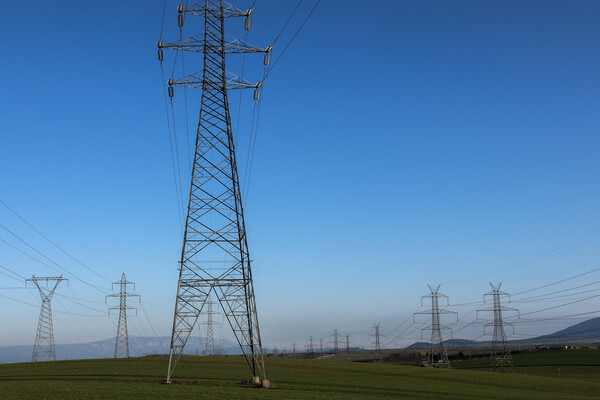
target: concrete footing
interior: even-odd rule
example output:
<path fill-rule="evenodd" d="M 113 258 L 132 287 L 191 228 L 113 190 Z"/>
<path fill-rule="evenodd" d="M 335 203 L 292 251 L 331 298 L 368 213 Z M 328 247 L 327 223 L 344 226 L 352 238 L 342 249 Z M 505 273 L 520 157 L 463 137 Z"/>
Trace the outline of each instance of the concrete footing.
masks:
<path fill-rule="evenodd" d="M 253 378 L 253 383 L 259 385 L 261 383 L 260 378 L 261 377 L 255 376 Z"/>
<path fill-rule="evenodd" d="M 263 388 L 267 388 L 267 389 L 271 388 L 271 385 L 269 380 L 268 379 L 264 379 L 262 382 L 262 384 Z"/>

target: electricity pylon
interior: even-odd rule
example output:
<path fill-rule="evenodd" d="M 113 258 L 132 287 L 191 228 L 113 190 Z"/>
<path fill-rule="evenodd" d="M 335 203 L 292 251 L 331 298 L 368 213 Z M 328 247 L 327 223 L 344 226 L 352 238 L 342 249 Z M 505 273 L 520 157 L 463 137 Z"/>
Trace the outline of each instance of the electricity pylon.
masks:
<path fill-rule="evenodd" d="M 32 357 L 32 362 L 45 361 L 55 361 L 55 351 L 53 325 L 52 317 L 51 300 L 56 289 L 61 282 L 69 280 L 61 276 L 57 277 L 38 277 L 32 276 L 32 278 L 26 279 L 26 282 L 32 282 L 37 288 L 41 297 L 42 303 L 34 345 Z M 45 283 L 45 286 L 39 284 Z"/>
<path fill-rule="evenodd" d="M 261 375 L 266 381 L 261 340 L 257 314 L 242 202 L 228 99 L 228 89 L 253 88 L 255 101 L 259 95 L 262 82 L 252 83 L 225 71 L 225 55 L 235 53 L 264 53 L 264 65 L 268 64 L 269 54 L 273 47 L 259 48 L 237 39 L 232 40 L 225 33 L 225 19 L 232 17 L 246 17 L 244 29 L 249 30 L 252 9 L 243 11 L 221 0 L 205 0 L 189 6 L 182 4 L 178 6 L 178 24 L 181 32 L 186 17 L 203 17 L 204 27 L 203 37 L 195 36 L 170 43 L 158 42 L 158 58 L 163 61 L 163 49 L 201 53 L 203 57 L 203 71 L 201 76 L 192 74 L 178 80 L 168 79 L 170 98 L 174 93 L 173 86 L 202 89 L 200 112 L 180 266 L 171 342 L 167 382 L 171 382 L 173 372 L 202 310 L 212 292 L 221 306 L 253 375 L 254 382 L 259 382 Z"/>
<path fill-rule="evenodd" d="M 374 338 L 375 360 L 375 362 L 383 362 L 383 359 L 381 353 L 380 334 L 381 328 L 380 323 L 375 323 L 372 329 L 375 332 L 373 336 Z"/>
<path fill-rule="evenodd" d="M 430 343 L 431 343 L 429 358 L 429 362 L 431 366 L 438 366 L 450 368 L 450 365 L 442 334 L 443 329 L 451 332 L 451 328 L 441 324 L 440 317 L 441 314 L 456 314 L 458 322 L 458 316 L 456 312 L 446 310 L 439 308 L 439 297 L 445 298 L 448 302 L 448 296 L 439 293 L 440 284 L 435 288 L 429 285 L 428 286 L 430 293 L 421 297 L 421 305 L 423 305 L 423 299 L 430 298 L 431 300 L 431 310 L 413 313 L 413 322 L 416 314 L 426 314 L 431 315 L 431 324 L 422 329 L 421 331 L 431 331 Z"/>
<path fill-rule="evenodd" d="M 337 359 L 338 357 L 339 350 L 338 335 L 338 331 L 339 330 L 335 329 L 333 331 L 333 342 L 334 358 Z"/>
<path fill-rule="evenodd" d="M 215 313 L 213 310 L 213 306 L 216 303 L 210 300 L 206 302 L 206 315 L 207 317 L 206 322 L 201 323 L 202 325 L 206 325 L 206 330 L 205 345 L 204 354 L 211 355 L 216 355 L 215 350 L 214 327 L 215 323 L 213 318 Z"/>
<path fill-rule="evenodd" d="M 311 358 L 313 356 L 314 352 L 313 336 L 309 336 L 309 341 L 307 346 L 307 350 Z"/>
<path fill-rule="evenodd" d="M 136 311 L 137 316 L 137 308 L 127 305 L 127 298 L 132 297 L 140 297 L 139 295 L 127 292 L 127 285 L 133 285 L 133 290 L 135 290 L 135 283 L 126 280 L 125 273 L 123 273 L 120 281 L 114 282 L 112 284 L 112 289 L 114 293 L 114 285 L 119 285 L 119 292 L 108 295 L 107 294 L 104 301 L 108 304 L 108 298 L 119 298 L 119 306 L 109 307 L 108 312 L 109 316 L 112 310 L 119 310 L 119 317 L 118 321 L 115 345 L 114 358 L 129 358 L 129 348 L 127 322 L 127 310 L 131 309 Z"/>
<path fill-rule="evenodd" d="M 346 360 L 349 360 L 350 358 L 350 334 L 348 333 L 345 334 L 346 350 Z"/>
<path fill-rule="evenodd" d="M 501 304 L 501 297 L 504 296 L 508 298 L 508 302 L 510 302 L 510 294 L 499 290 L 503 282 L 495 286 L 491 283 L 489 283 L 493 291 L 484 294 L 484 304 L 490 295 L 493 301 L 492 307 L 485 308 L 477 310 L 477 314 L 480 312 L 494 312 L 494 321 L 484 325 L 484 333 L 486 333 L 485 327 L 494 326 L 493 334 L 491 358 L 491 370 L 499 372 L 514 372 L 511 353 L 508 346 L 504 326 L 508 326 L 512 327 L 514 332 L 514 325 L 503 320 L 503 311 L 511 311 L 519 313 L 518 309 L 508 307 Z"/>

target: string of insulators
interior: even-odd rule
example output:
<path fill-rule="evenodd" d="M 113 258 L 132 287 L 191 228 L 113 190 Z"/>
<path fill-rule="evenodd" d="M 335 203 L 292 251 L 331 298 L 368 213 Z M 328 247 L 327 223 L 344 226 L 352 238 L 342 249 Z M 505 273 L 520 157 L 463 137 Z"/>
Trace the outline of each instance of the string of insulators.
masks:
<path fill-rule="evenodd" d="M 253 98 L 254 100 L 258 100 L 260 96 L 260 88 L 262 87 L 263 83 L 264 82 L 259 82 L 256 86 L 253 94 Z"/>
<path fill-rule="evenodd" d="M 263 62 L 265 66 L 269 65 L 270 61 L 270 53 L 273 49 L 273 46 L 269 46 L 265 49 L 266 51 L 263 60 Z"/>
<path fill-rule="evenodd" d="M 171 77 L 167 82 L 169 86 L 168 89 L 168 94 L 171 99 L 174 95 L 174 90 L 172 85 L 174 84 L 174 81 Z"/>
<path fill-rule="evenodd" d="M 248 9 L 246 13 L 246 17 L 244 23 L 244 29 L 247 31 L 249 31 L 251 26 L 251 21 L 250 17 L 253 12 L 253 9 L 251 8 L 249 9 Z"/>
<path fill-rule="evenodd" d="M 184 18 L 183 14 L 184 10 L 184 6 L 183 4 L 179 4 L 177 7 L 178 15 L 178 24 L 179 28 L 182 28 L 184 23 Z"/>
<path fill-rule="evenodd" d="M 157 40 L 158 54 L 158 60 L 162 62 L 164 60 L 164 56 L 162 48 L 163 46 L 163 42 L 164 41 L 160 40 L 158 42 Z"/>

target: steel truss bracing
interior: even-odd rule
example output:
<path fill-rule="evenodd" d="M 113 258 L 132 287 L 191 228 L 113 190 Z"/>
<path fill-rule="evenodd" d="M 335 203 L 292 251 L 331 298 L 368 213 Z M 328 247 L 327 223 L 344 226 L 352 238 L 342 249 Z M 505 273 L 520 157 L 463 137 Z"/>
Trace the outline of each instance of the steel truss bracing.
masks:
<path fill-rule="evenodd" d="M 383 358 L 381 352 L 380 336 L 382 328 L 381 327 L 380 323 L 375 323 L 373 327 L 372 326 L 372 331 L 374 331 L 374 347 L 375 351 L 374 360 L 376 362 L 383 362 Z"/>
<path fill-rule="evenodd" d="M 240 88 L 259 88 L 263 83 L 251 84 L 240 78 L 227 73 L 225 63 L 225 53 L 268 53 L 271 49 L 258 49 L 243 42 L 232 40 L 225 35 L 225 19 L 229 17 L 249 17 L 252 10 L 242 11 L 222 1 L 216 0 L 205 0 L 186 9 L 183 5 L 179 5 L 179 26 L 183 26 L 183 16 L 203 16 L 204 34 L 202 39 L 192 38 L 165 45 L 159 40 L 159 61 L 165 48 L 203 54 L 203 68 L 201 74 L 193 74 L 180 80 L 169 80 L 169 96 L 173 93 L 172 86 L 182 86 L 202 89 L 201 104 L 184 236 L 179 272 L 179 277 L 171 342 L 167 381 L 171 383 L 171 377 L 197 321 L 211 297 L 219 304 L 237 340 L 255 379 L 266 378 L 246 233 L 228 98 L 228 90 Z"/>
<path fill-rule="evenodd" d="M 206 326 L 205 346 L 203 354 L 206 355 L 213 355 L 217 354 L 215 351 L 214 324 L 220 325 L 214 322 L 214 315 L 216 314 L 213 309 L 215 302 L 211 301 L 209 297 L 205 303 L 206 311 L 205 313 L 206 317 L 206 322 L 201 323 Z"/>
<path fill-rule="evenodd" d="M 493 291 L 484 294 L 484 303 L 491 295 L 493 303 L 492 307 L 485 308 L 477 310 L 477 313 L 482 312 L 493 312 L 494 316 L 494 321 L 485 325 L 484 329 L 493 325 L 493 336 L 491 358 L 491 370 L 499 372 L 514 372 L 511 353 L 507 343 L 506 333 L 504 327 L 509 326 L 514 329 L 513 324 L 503 321 L 503 312 L 515 312 L 519 313 L 518 309 L 508 307 L 502 305 L 501 300 L 503 296 L 508 298 L 510 302 L 510 297 L 508 293 L 500 291 L 501 283 L 496 286 L 489 283 Z"/>
<path fill-rule="evenodd" d="M 440 309 L 439 304 L 439 299 L 440 297 L 448 299 L 448 296 L 439 293 L 440 284 L 435 288 L 429 285 L 428 286 L 430 293 L 421 297 L 421 305 L 423 305 L 423 299 L 427 298 L 431 299 L 431 309 L 426 311 L 418 312 L 413 314 L 413 318 L 414 320 L 414 315 L 421 314 L 431 315 L 431 325 L 425 327 L 421 331 L 431 331 L 430 343 L 431 343 L 429 358 L 429 362 L 431 366 L 438 366 L 450 368 L 450 365 L 446 350 L 442 333 L 443 330 L 447 330 L 451 332 L 451 328 L 442 324 L 440 318 L 440 314 L 452 314 L 457 315 L 456 312 Z"/>
<path fill-rule="evenodd" d="M 32 276 L 32 278 L 26 280 L 26 282 L 32 282 L 37 288 L 40 294 L 42 302 L 38 325 L 37 329 L 32 357 L 32 362 L 45 361 L 55 361 L 55 352 L 53 326 L 52 316 L 51 301 L 54 293 L 59 284 L 63 281 L 69 281 L 61 276 L 57 277 L 38 277 Z"/>
<path fill-rule="evenodd" d="M 118 285 L 120 292 L 107 295 L 105 300 L 107 303 L 109 298 L 119 298 L 119 306 L 110 307 L 108 311 L 109 315 L 114 310 L 119 310 L 119 317 L 118 321 L 115 345 L 114 358 L 129 358 L 130 355 L 129 350 L 127 320 L 127 310 L 135 310 L 137 314 L 137 308 L 126 305 L 128 297 L 135 297 L 140 298 L 140 296 L 132 293 L 128 293 L 127 289 L 127 285 L 132 285 L 135 291 L 135 283 L 126 280 L 125 273 L 123 273 L 120 281 L 112 283 L 114 293 L 114 285 Z"/>
<path fill-rule="evenodd" d="M 337 359 L 338 357 L 339 350 L 338 335 L 338 331 L 339 330 L 335 329 L 333 331 L 333 344 L 334 358 Z"/>

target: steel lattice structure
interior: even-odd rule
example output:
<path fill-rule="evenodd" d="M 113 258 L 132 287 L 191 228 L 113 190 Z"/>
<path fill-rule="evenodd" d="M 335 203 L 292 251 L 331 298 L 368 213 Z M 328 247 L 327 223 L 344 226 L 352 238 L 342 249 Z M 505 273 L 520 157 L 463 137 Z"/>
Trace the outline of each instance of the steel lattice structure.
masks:
<path fill-rule="evenodd" d="M 337 359 L 338 357 L 339 350 L 338 335 L 338 331 L 339 330 L 335 329 L 333 331 L 333 344 L 334 358 Z"/>
<path fill-rule="evenodd" d="M 45 361 L 55 361 L 55 355 L 54 337 L 52 316 L 51 301 L 55 291 L 59 284 L 63 281 L 69 281 L 61 276 L 57 277 L 38 277 L 32 276 L 32 278 L 26 280 L 26 282 L 32 282 L 37 288 L 40 294 L 42 302 L 41 307 L 32 356 L 32 362 Z M 45 286 L 40 284 L 45 282 Z"/>
<path fill-rule="evenodd" d="M 114 285 L 119 285 L 119 292 L 111 294 L 106 296 L 105 300 L 107 303 L 109 298 L 119 298 L 119 306 L 110 307 L 108 311 L 109 315 L 112 310 L 119 310 L 119 317 L 118 321 L 115 345 L 114 358 L 129 358 L 129 348 L 127 322 L 127 310 L 132 309 L 137 311 L 136 307 L 127 306 L 127 299 L 130 297 L 140 297 L 139 295 L 127 292 L 127 285 L 133 285 L 133 290 L 135 290 L 135 283 L 126 280 L 125 273 L 123 273 L 120 281 L 114 282 L 112 283 L 113 291 L 114 293 Z"/>
<path fill-rule="evenodd" d="M 372 328 L 372 332 L 374 329 L 374 333 L 375 332 L 373 336 L 374 338 L 375 362 L 383 362 L 383 360 L 381 352 L 381 347 L 380 336 L 381 328 L 380 323 L 375 323 Z"/>
<path fill-rule="evenodd" d="M 501 300 L 502 296 L 507 297 L 510 302 L 510 295 L 500 290 L 502 283 L 495 286 L 491 283 L 489 283 L 493 291 L 484 294 L 484 303 L 491 295 L 493 303 L 492 307 L 485 308 L 477 310 L 477 313 L 482 312 L 493 312 L 494 316 L 494 321 L 485 325 L 484 332 L 486 327 L 493 326 L 493 334 L 491 358 L 491 370 L 501 372 L 514 372 L 511 353 L 507 343 L 506 333 L 504 327 L 509 325 L 514 329 L 513 324 L 503 321 L 503 311 L 519 312 L 518 309 L 507 307 L 502 305 Z"/>
<path fill-rule="evenodd" d="M 345 336 L 346 350 L 345 348 L 346 356 L 346 360 L 350 360 L 350 334 L 346 332 Z"/>
<path fill-rule="evenodd" d="M 435 289 L 431 285 L 427 285 L 431 293 L 421 297 L 421 305 L 423 305 L 423 299 L 430 298 L 431 300 L 431 310 L 413 313 L 413 321 L 416 314 L 426 314 L 431 315 L 431 325 L 428 326 L 422 329 L 422 331 L 431 331 L 429 362 L 431 366 L 440 366 L 450 368 L 450 365 L 446 350 L 442 333 L 443 330 L 447 330 L 451 332 L 451 328 L 442 324 L 440 318 L 441 314 L 458 314 L 455 312 L 439 308 L 439 299 L 440 297 L 448 299 L 448 296 L 439 293 L 440 284 Z"/>
<path fill-rule="evenodd" d="M 178 285 L 171 342 L 167 382 L 171 382 L 172 375 L 195 325 L 210 296 L 214 297 L 221 307 L 238 342 L 256 381 L 261 378 L 266 379 L 255 299 L 236 159 L 228 98 L 228 89 L 256 88 L 255 99 L 262 83 L 252 84 L 226 71 L 225 61 L 227 53 L 265 53 L 265 64 L 271 48 L 262 49 L 238 40 L 231 40 L 225 33 L 225 19 L 231 17 L 247 17 L 246 29 L 249 29 L 249 17 L 253 10 L 242 11 L 220 0 L 206 0 L 187 8 L 181 3 L 178 8 L 178 21 L 181 29 L 185 16 L 201 16 L 204 21 L 204 33 L 202 37 L 194 37 L 167 44 L 159 40 L 159 60 L 163 59 L 162 48 L 199 53 L 203 56 L 202 74 L 193 74 L 178 80 L 169 79 L 169 95 L 173 95 L 173 86 L 197 88 L 202 90 L 201 104 L 184 236 L 180 264 Z"/>
<path fill-rule="evenodd" d="M 205 313 L 207 317 L 206 322 L 201 323 L 206 326 L 205 346 L 204 351 L 204 355 L 216 355 L 215 351 L 214 326 L 214 314 L 213 307 L 216 303 L 209 299 L 206 303 L 206 313 Z"/>
<path fill-rule="evenodd" d="M 311 358 L 314 354 L 314 351 L 313 336 L 309 336 L 309 341 L 307 346 L 307 351 Z"/>

